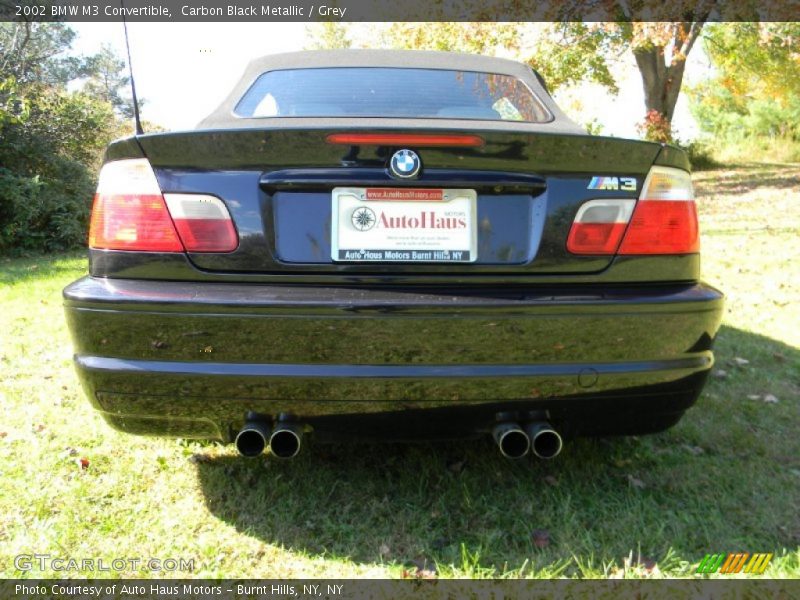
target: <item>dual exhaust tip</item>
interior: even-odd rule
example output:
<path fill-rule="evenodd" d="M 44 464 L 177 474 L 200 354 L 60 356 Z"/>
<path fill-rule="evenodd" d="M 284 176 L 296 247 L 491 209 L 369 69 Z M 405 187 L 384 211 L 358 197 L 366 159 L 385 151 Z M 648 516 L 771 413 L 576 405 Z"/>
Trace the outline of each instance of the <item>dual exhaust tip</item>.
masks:
<path fill-rule="evenodd" d="M 238 451 L 244 457 L 257 457 L 269 448 L 272 455 L 281 458 L 293 458 L 299 453 L 302 445 L 303 430 L 301 425 L 294 423 L 280 423 L 273 429 L 263 422 L 254 421 L 246 423 L 235 439 L 235 444 Z"/>
<path fill-rule="evenodd" d="M 493 436 L 502 455 L 507 458 L 514 459 L 522 458 L 530 452 L 542 459 L 554 458 L 562 451 L 563 441 L 559 433 L 546 422 L 532 422 L 522 426 L 512 422 L 498 424 L 494 429 Z M 296 457 L 301 449 L 303 437 L 303 427 L 296 423 L 279 423 L 273 430 L 264 422 L 249 420 L 236 436 L 235 443 L 238 452 L 245 457 L 257 457 L 269 449 L 273 456 L 286 459 Z"/>
<path fill-rule="evenodd" d="M 548 459 L 556 457 L 561 451 L 563 447 L 563 441 L 559 433 L 546 422 L 534 422 L 521 426 L 516 423 L 500 423 L 494 428 L 493 436 L 502 455 L 507 458 L 516 459 L 524 457 L 529 451 L 539 458 Z"/>

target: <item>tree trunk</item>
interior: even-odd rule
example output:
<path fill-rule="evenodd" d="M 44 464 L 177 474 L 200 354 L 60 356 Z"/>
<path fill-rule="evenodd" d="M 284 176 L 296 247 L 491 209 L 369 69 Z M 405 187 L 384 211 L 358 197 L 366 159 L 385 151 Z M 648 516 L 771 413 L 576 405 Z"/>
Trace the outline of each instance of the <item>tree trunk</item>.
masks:
<path fill-rule="evenodd" d="M 668 65 L 666 61 L 666 46 L 651 44 L 635 48 L 633 52 L 642 80 L 645 98 L 646 112 L 657 111 L 670 129 L 682 83 L 687 57 L 703 26 L 704 21 L 675 23 L 672 57 Z"/>

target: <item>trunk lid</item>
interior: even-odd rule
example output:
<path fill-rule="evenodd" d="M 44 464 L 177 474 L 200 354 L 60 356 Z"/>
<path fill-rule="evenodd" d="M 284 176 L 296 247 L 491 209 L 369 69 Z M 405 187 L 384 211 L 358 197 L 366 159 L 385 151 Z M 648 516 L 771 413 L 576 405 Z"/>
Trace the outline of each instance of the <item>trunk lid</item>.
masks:
<path fill-rule="evenodd" d="M 210 130 L 147 135 L 137 138 L 165 193 L 199 193 L 216 195 L 225 202 L 239 234 L 240 246 L 232 253 L 189 253 L 190 261 L 201 270 L 225 273 L 328 273 L 353 274 L 388 273 L 563 274 L 599 272 L 609 265 L 614 256 L 579 256 L 568 253 L 565 242 L 579 206 L 589 199 L 637 198 L 646 175 L 663 147 L 653 143 L 576 134 L 496 131 L 413 130 L 414 134 L 478 135 L 484 140 L 480 147 L 431 147 L 331 144 L 328 135 L 355 130 L 327 128 Z M 411 190 L 416 189 L 474 190 L 476 198 L 474 218 L 476 259 L 472 262 L 341 262 L 331 259 L 333 223 L 333 191 L 338 188 Z M 394 151 L 405 148 L 415 151 L 424 166 L 418 179 L 400 180 L 389 175 L 387 165 Z"/>

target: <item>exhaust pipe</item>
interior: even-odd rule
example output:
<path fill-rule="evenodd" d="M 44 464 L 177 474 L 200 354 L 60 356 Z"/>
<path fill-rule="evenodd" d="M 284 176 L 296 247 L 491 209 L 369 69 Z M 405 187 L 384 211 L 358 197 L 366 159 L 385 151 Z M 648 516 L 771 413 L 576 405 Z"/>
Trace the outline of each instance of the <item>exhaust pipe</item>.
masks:
<path fill-rule="evenodd" d="M 256 421 L 248 421 L 235 438 L 235 444 L 238 451 L 243 457 L 255 457 L 261 454 L 266 449 L 268 440 L 270 436 L 270 431 L 269 426 L 262 422 Z"/>
<path fill-rule="evenodd" d="M 502 455 L 507 458 L 516 459 L 524 457 L 528 452 L 530 448 L 530 439 L 527 433 L 515 423 L 501 423 L 494 428 L 493 433 L 494 438 Z"/>
<path fill-rule="evenodd" d="M 534 422 L 527 425 L 525 429 L 530 441 L 531 449 L 534 455 L 540 458 L 547 459 L 553 458 L 561 452 L 563 446 L 563 442 L 560 434 L 556 431 L 547 422 Z"/>
<path fill-rule="evenodd" d="M 287 422 L 276 425 L 269 440 L 270 453 L 279 458 L 293 458 L 299 453 L 302 445 L 303 429 L 300 424 Z"/>

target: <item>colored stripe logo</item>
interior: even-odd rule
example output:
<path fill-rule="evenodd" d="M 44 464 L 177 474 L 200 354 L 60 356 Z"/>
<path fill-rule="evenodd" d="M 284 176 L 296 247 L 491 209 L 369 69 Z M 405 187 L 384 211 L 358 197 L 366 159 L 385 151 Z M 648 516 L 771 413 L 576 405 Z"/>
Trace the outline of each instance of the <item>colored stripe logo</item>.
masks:
<path fill-rule="evenodd" d="M 696 573 L 703 574 L 719 573 L 724 574 L 736 574 L 742 572 L 748 574 L 761 574 L 765 571 L 773 556 L 773 553 L 731 553 L 725 554 L 722 553 L 718 554 L 706 554 L 699 564 Z"/>

